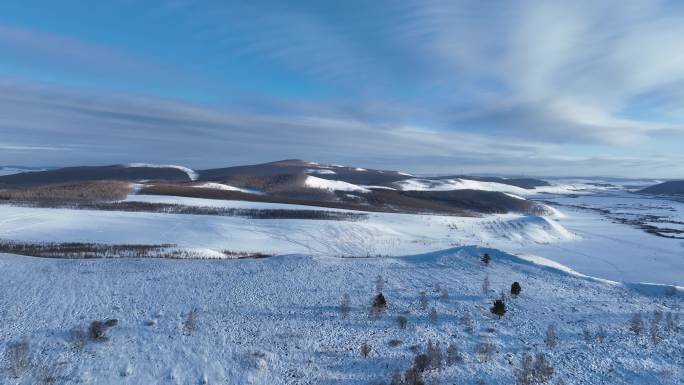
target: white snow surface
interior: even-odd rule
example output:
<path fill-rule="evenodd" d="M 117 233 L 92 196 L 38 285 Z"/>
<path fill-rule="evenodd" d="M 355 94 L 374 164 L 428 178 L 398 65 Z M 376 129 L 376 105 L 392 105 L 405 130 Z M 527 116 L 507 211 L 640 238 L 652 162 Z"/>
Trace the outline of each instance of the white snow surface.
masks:
<path fill-rule="evenodd" d="M 427 380 L 438 377 L 443 384 L 465 383 L 512 384 L 523 353 L 546 352 L 554 370 L 552 384 L 561 379 L 565 384 L 681 384 L 684 374 L 682 359 L 683 334 L 665 330 L 665 321 L 659 325 L 660 343 L 653 345 L 646 334 L 636 338 L 628 329 L 632 313 L 644 312 L 648 322 L 653 311 L 681 314 L 682 297 L 648 296 L 626 287 L 579 277 L 547 266 L 542 267 L 497 250 L 462 247 L 426 254 L 396 258 L 347 259 L 293 255 L 254 260 L 209 261 L 191 260 L 69 260 L 43 259 L 0 254 L 0 316 L 0 352 L 16 341 L 27 341 L 32 357 L 30 368 L 17 379 L 0 371 L 0 383 L 10 385 L 42 384 L 48 375 L 61 385 L 168 384 L 227 384 L 240 385 L 331 384 L 347 385 L 388 383 L 394 370 L 405 371 L 414 363 L 413 345 L 424 349 L 429 340 L 439 345 L 443 355 L 448 343 L 454 343 L 462 355 L 462 362 L 426 372 Z M 71 329 L 85 329 L 90 321 L 116 318 L 119 324 L 109 330 L 105 342 L 86 341 L 83 347 L 74 344 Z M 488 311 L 492 301 L 515 280 L 523 286 L 519 298 L 506 298 L 507 313 L 498 320 Z M 378 319 L 367 315 L 379 274 L 382 278 L 382 289 L 388 307 Z M 556 325 L 557 347 L 544 347 L 544 333 L 549 325 Z M 474 353 L 481 342 L 491 343 L 496 351 L 489 359 Z M 343 318 L 337 307 L 344 293 L 351 299 L 349 317 Z M 197 319 L 191 333 L 184 333 L 184 323 L 193 308 Z M 360 345 L 365 342 L 372 348 L 368 358 L 360 356 Z M 486 268 L 478 259 L 485 251 L 493 258 Z M 400 330 L 395 319 L 402 314 L 407 320 L 407 327 Z M 468 332 L 463 316 L 470 316 L 473 332 Z M 486 275 L 491 283 L 488 291 L 480 289 Z M 420 306 L 420 292 L 426 292 L 427 306 Z M 437 315 L 435 323 L 430 321 L 431 308 Z M 597 337 L 601 329 L 605 335 L 601 343 Z"/>
<path fill-rule="evenodd" d="M 296 253 L 329 256 L 356 256 L 399 255 L 432 251 L 465 244 L 494 244 L 511 247 L 520 245 L 568 241 L 575 237 L 552 220 L 541 217 L 512 214 L 494 215 L 480 218 L 383 213 L 368 213 L 368 219 L 359 221 L 279 220 L 258 220 L 239 217 L 230 217 L 155 213 L 33 208 L 0 205 L 0 238 L 28 241 L 66 241 L 117 244 L 124 243 L 151 244 L 170 243 L 186 248 L 199 248 L 284 254 Z M 128 200 L 216 207 L 310 210 L 314 207 L 268 203 L 138 195 L 131 195 Z"/>
<path fill-rule="evenodd" d="M 0 205 L 0 238 L 31 241 L 70 241 L 116 243 L 172 243 L 184 247 L 282 254 L 293 253 L 332 256 L 402 255 L 432 251 L 463 245 L 477 245 L 505 250 L 513 253 L 539 255 L 567 266 L 583 274 L 618 281 L 684 285 L 684 244 L 681 240 L 658 237 L 637 228 L 610 220 L 599 213 L 567 207 L 551 207 L 558 213 L 550 218 L 515 214 L 490 215 L 477 218 L 446 216 L 381 213 L 368 213 L 368 219 L 359 221 L 275 220 L 258 220 L 236 217 L 181 215 L 153 213 L 109 212 L 87 210 L 45 209 Z M 132 195 L 126 200 L 200 206 L 244 208 L 346 211 L 297 205 L 160 196 Z M 590 199 L 582 197 L 565 199 Z"/>
<path fill-rule="evenodd" d="M 458 178 L 454 179 L 433 180 L 415 178 L 394 183 L 402 190 L 427 191 L 443 191 L 467 189 L 505 192 L 517 195 L 527 195 L 531 193 L 530 190 L 500 183 L 490 182 L 485 182 Z"/>
<path fill-rule="evenodd" d="M 577 183 L 573 184 L 556 184 L 549 186 L 539 186 L 532 189 L 526 189 L 511 185 L 495 182 L 480 181 L 463 178 L 445 179 L 437 180 L 414 178 L 393 183 L 402 190 L 413 191 L 445 191 L 469 189 L 473 190 L 496 191 L 511 194 L 517 197 L 522 197 L 544 193 L 563 194 L 588 194 L 593 191 L 594 186 Z"/>
<path fill-rule="evenodd" d="M 139 167 L 162 168 L 174 168 L 179 170 L 187 174 L 189 178 L 193 181 L 197 180 L 198 176 L 199 176 L 197 172 L 187 167 L 178 165 L 163 165 L 143 163 L 131 163 L 126 165 L 126 167 Z"/>
<path fill-rule="evenodd" d="M 0 166 L 0 176 L 11 175 L 26 172 L 30 172 L 45 171 L 45 169 L 36 169 L 32 168 L 28 169 L 28 168 L 6 167 Z"/>
<path fill-rule="evenodd" d="M 369 190 L 360 186 L 346 182 L 342 181 L 334 180 L 329 180 L 308 175 L 306 178 L 305 183 L 307 187 L 327 190 L 332 191 L 350 191 L 369 192 Z"/>
<path fill-rule="evenodd" d="M 336 172 L 332 170 L 328 169 L 307 169 L 305 172 L 308 174 L 336 174 Z"/>
<path fill-rule="evenodd" d="M 194 185 L 193 187 L 200 188 L 204 188 L 221 190 L 228 191 L 236 191 L 260 195 L 264 195 L 264 193 L 256 190 L 244 189 L 225 184 L 213 182 L 206 182 L 198 185 Z"/>

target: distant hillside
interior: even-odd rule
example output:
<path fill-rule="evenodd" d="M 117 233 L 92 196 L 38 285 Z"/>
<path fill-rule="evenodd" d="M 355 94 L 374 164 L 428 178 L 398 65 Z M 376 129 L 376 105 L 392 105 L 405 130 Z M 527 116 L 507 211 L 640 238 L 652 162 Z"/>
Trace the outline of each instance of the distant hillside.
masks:
<path fill-rule="evenodd" d="M 148 180 L 190 181 L 191 179 L 188 173 L 177 167 L 144 165 L 146 166 L 112 165 L 111 166 L 71 167 L 45 171 L 25 172 L 10 175 L 0 176 L 0 187 L 24 187 L 51 184 L 59 184 L 103 180 L 129 181 Z"/>
<path fill-rule="evenodd" d="M 46 169 L 45 168 L 31 167 L 9 165 L 5 166 L 0 166 L 0 176 L 2 176 L 21 173 L 24 172 L 45 171 Z"/>
<path fill-rule="evenodd" d="M 680 180 L 678 181 L 669 181 L 662 183 L 640 190 L 639 192 L 648 194 L 667 195 L 684 195 L 684 180 Z"/>
<path fill-rule="evenodd" d="M 299 174 L 305 174 L 314 175 L 322 179 L 337 180 L 355 184 L 368 185 L 380 185 L 410 178 L 411 175 L 395 171 L 378 170 L 334 165 L 327 165 L 296 159 L 291 159 L 261 164 L 202 170 L 198 171 L 200 181 L 222 181 L 247 177 L 254 179 L 261 177 L 270 177 L 278 175 Z"/>
<path fill-rule="evenodd" d="M 373 211 L 424 213 L 438 213 L 454 215 L 475 215 L 479 213 L 505 213 L 509 212 L 544 213 L 544 206 L 522 197 L 538 186 L 549 186 L 546 181 L 524 178 L 514 179 L 476 176 L 419 178 L 403 172 L 336 165 L 326 165 L 298 159 L 291 159 L 267 163 L 201 170 L 192 170 L 183 166 L 167 165 L 135 164 L 65 168 L 0 176 L 0 190 L 7 189 L 6 197 L 38 197 L 49 199 L 44 192 L 92 190 L 88 183 L 99 181 L 117 181 L 142 183 L 140 194 L 172 195 L 191 197 L 295 204 Z"/>
<path fill-rule="evenodd" d="M 530 178 L 513 178 L 491 177 L 486 177 L 462 175 L 457 175 L 455 176 L 444 176 L 424 178 L 424 179 L 433 180 L 460 179 L 472 180 L 484 182 L 490 182 L 504 184 L 518 187 L 526 189 L 533 189 L 536 187 L 542 187 L 552 185 L 548 182 L 540 179 Z"/>

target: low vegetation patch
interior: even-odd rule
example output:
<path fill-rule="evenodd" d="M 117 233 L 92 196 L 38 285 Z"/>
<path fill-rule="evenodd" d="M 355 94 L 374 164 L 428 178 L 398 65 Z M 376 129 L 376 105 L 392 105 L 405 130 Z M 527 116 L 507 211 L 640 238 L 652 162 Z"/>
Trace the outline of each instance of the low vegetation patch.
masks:
<path fill-rule="evenodd" d="M 295 210 L 283 209 L 252 209 L 217 207 L 197 206 L 174 204 L 127 201 L 106 202 L 100 201 L 62 201 L 58 200 L 30 201 L 14 200 L 7 202 L 12 204 L 32 207 L 53 208 L 81 209 L 111 211 L 138 212 L 145 212 L 171 214 L 211 215 L 215 216 L 242 217 L 253 219 L 297 219 L 347 221 L 359 221 L 367 218 L 367 213 L 299 209 Z"/>
<path fill-rule="evenodd" d="M 6 253 L 36 257 L 51 258 L 76 259 L 111 258 L 158 258 L 181 259 L 206 259 L 206 256 L 195 250 L 179 249 L 173 244 L 120 244 L 116 245 L 106 244 L 70 242 L 66 243 L 46 242 L 35 243 L 0 240 L 0 253 Z M 251 252 L 224 250 L 220 252 L 228 259 L 265 258 L 273 255 L 257 252 Z"/>
<path fill-rule="evenodd" d="M 25 202 L 40 201 L 47 201 L 51 202 L 58 201 L 109 201 L 125 199 L 131 191 L 132 187 L 130 183 L 117 181 L 99 181 L 93 182 L 46 185 L 27 188 L 0 190 L 0 201 L 21 201 Z"/>

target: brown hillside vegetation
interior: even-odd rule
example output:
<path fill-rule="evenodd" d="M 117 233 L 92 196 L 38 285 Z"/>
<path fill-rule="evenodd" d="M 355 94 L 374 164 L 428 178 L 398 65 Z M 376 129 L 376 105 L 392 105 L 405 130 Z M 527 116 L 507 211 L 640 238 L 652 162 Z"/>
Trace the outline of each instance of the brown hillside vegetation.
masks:
<path fill-rule="evenodd" d="M 128 194 L 132 191 L 131 183 L 115 181 L 98 181 L 96 182 L 90 182 L 48 185 L 26 188 L 0 190 L 0 201 L 104 201 L 121 200 L 126 198 Z"/>

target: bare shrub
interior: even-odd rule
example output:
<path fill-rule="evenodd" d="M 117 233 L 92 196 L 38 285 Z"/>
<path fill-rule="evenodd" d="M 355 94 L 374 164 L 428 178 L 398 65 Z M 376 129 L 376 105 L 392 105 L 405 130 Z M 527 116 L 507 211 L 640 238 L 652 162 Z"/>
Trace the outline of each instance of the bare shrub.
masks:
<path fill-rule="evenodd" d="M 473 334 L 475 329 L 474 325 L 474 321 L 473 319 L 469 313 L 466 313 L 461 317 L 460 322 L 463 326 L 465 331 L 469 334 Z"/>
<path fill-rule="evenodd" d="M 663 313 L 657 310 L 653 313 L 653 317 L 650 323 L 649 332 L 650 339 L 653 345 L 656 345 L 660 343 L 662 338 L 660 331 L 660 322 L 663 316 Z"/>
<path fill-rule="evenodd" d="M 342 318 L 345 319 L 348 317 L 350 310 L 351 306 L 351 302 L 349 294 L 345 293 L 342 297 L 340 301 L 340 303 L 339 310 Z"/>
<path fill-rule="evenodd" d="M 596 339 L 598 343 L 603 343 L 605 340 L 607 336 L 607 333 L 604 327 L 600 325 L 596 333 Z"/>
<path fill-rule="evenodd" d="M 556 335 L 555 326 L 550 324 L 547 328 L 544 341 L 547 348 L 552 349 L 556 347 L 557 343 L 557 339 Z"/>
<path fill-rule="evenodd" d="M 21 341 L 19 342 L 10 343 L 5 350 L 5 360 L 11 376 L 15 378 L 19 378 L 30 369 L 32 360 L 29 343 L 26 341 Z"/>
<path fill-rule="evenodd" d="M 433 285 L 433 291 L 436 293 L 440 293 L 441 291 L 441 286 L 439 282 L 435 282 Z"/>
<path fill-rule="evenodd" d="M 110 320 L 102 321 L 96 320 L 91 322 L 88 329 L 88 338 L 93 341 L 100 342 L 106 341 L 110 338 L 106 334 L 109 328 L 116 326 L 118 324 L 118 320 L 114 319 L 108 319 Z"/>
<path fill-rule="evenodd" d="M 491 260 L 491 258 L 488 253 L 484 253 L 481 258 L 481 263 L 482 261 L 483 265 L 488 266 Z"/>
<path fill-rule="evenodd" d="M 187 336 L 191 335 L 195 332 L 197 328 L 198 318 L 197 309 L 193 308 L 187 314 L 183 322 L 183 334 Z"/>
<path fill-rule="evenodd" d="M 482 286 L 482 294 L 486 295 L 489 293 L 490 289 L 490 282 L 489 277 L 490 276 L 486 275 L 483 281 Z"/>
<path fill-rule="evenodd" d="M 451 342 L 448 346 L 446 352 L 446 359 L 447 365 L 452 365 L 463 362 L 463 358 L 458 348 L 454 342 Z"/>
<path fill-rule="evenodd" d="M 360 350 L 362 357 L 367 358 L 369 355 L 371 351 L 371 348 L 369 344 L 368 346 L 368 343 L 364 341 L 361 346 L 360 349 Z"/>
<path fill-rule="evenodd" d="M 551 380 L 554 373 L 554 369 L 546 355 L 542 353 L 537 353 L 534 364 L 534 371 L 536 379 L 538 383 L 546 383 Z"/>
<path fill-rule="evenodd" d="M 397 322 L 400 329 L 404 330 L 406 328 L 407 324 L 407 319 L 405 316 L 401 315 L 400 314 L 397 318 Z"/>
<path fill-rule="evenodd" d="M 399 370 L 395 370 L 392 374 L 390 382 L 390 385 L 402 385 L 404 384 L 401 372 Z"/>
<path fill-rule="evenodd" d="M 40 385 L 50 385 L 57 384 L 60 379 L 59 373 L 56 367 L 52 365 L 42 365 L 37 368 L 35 377 Z"/>
<path fill-rule="evenodd" d="M 420 307 L 423 311 L 424 310 L 427 308 L 428 304 L 428 300 L 427 295 L 425 291 L 422 291 L 421 290 L 419 299 Z"/>
<path fill-rule="evenodd" d="M 407 385 L 425 385 L 424 381 L 423 380 L 422 372 L 417 369 L 414 367 L 412 367 L 405 372 L 404 379 L 404 384 Z"/>
<path fill-rule="evenodd" d="M 484 338 L 476 344 L 475 349 L 476 354 L 482 362 L 487 362 L 492 359 L 495 352 L 495 347 L 493 343 L 488 339 Z"/>
<path fill-rule="evenodd" d="M 449 299 L 449 295 L 447 289 L 442 289 L 440 295 L 440 299 L 443 301 L 448 301 Z"/>
<path fill-rule="evenodd" d="M 430 339 L 427 346 L 426 353 L 429 358 L 429 367 L 432 369 L 436 369 L 440 370 L 442 367 L 442 360 L 443 360 L 441 347 L 439 341 L 434 345 Z"/>
<path fill-rule="evenodd" d="M 431 323 L 436 325 L 438 321 L 438 315 L 437 311 L 435 307 L 432 307 L 430 313 L 430 319 Z"/>
<path fill-rule="evenodd" d="M 633 333 L 638 337 L 642 333 L 643 329 L 643 320 L 641 315 L 642 314 L 638 312 L 633 314 L 630 320 L 629 326 L 629 330 Z"/>
<path fill-rule="evenodd" d="M 385 282 L 383 276 L 380 274 L 378 274 L 376 278 L 375 284 L 376 292 L 379 293 L 383 291 Z"/>
<path fill-rule="evenodd" d="M 668 312 L 665 322 L 665 330 L 670 333 L 674 333 L 678 331 L 679 330 L 678 321 L 678 316 L 674 316 L 672 312 Z"/>
<path fill-rule="evenodd" d="M 70 331 L 69 336 L 69 341 L 71 346 L 73 350 L 80 351 L 84 348 L 88 338 L 88 334 L 81 326 L 76 326 Z"/>
<path fill-rule="evenodd" d="M 98 181 L 94 182 L 89 182 L 46 185 L 21 189 L 16 189 L 0 190 L 0 200 L 25 201 L 112 201 L 125 199 L 132 189 L 131 184 L 126 182 L 112 181 Z"/>
<path fill-rule="evenodd" d="M 523 353 L 521 360 L 521 367 L 515 370 L 516 384 L 519 385 L 529 385 L 533 384 L 534 378 L 534 365 L 532 357 L 527 353 Z"/>
<path fill-rule="evenodd" d="M 581 333 L 583 340 L 587 343 L 591 343 L 593 339 L 592 336 L 591 332 L 588 327 L 589 326 L 584 325 Z"/>
<path fill-rule="evenodd" d="M 663 312 L 660 310 L 656 309 L 653 313 L 653 317 L 652 319 L 654 323 L 658 324 L 662 321 L 663 317 Z"/>
<path fill-rule="evenodd" d="M 388 343 L 389 346 L 392 347 L 396 347 L 400 346 L 403 342 L 402 340 L 395 339 L 391 339 Z"/>
<path fill-rule="evenodd" d="M 418 353 L 414 358 L 414 366 L 413 366 L 417 371 L 421 373 L 427 370 L 430 366 L 430 358 L 428 354 L 424 353 Z"/>
<path fill-rule="evenodd" d="M 518 385 L 524 385 L 541 384 L 549 382 L 553 376 L 554 370 L 546 355 L 542 353 L 538 353 L 533 361 L 532 357 L 528 354 L 524 352 L 521 359 L 521 367 L 515 371 L 516 383 Z"/>

